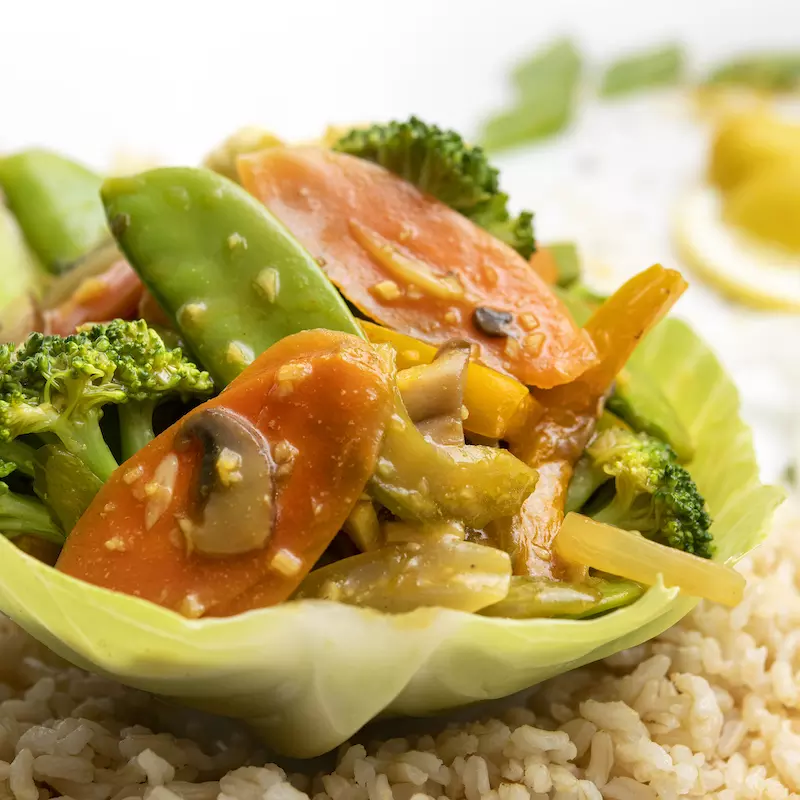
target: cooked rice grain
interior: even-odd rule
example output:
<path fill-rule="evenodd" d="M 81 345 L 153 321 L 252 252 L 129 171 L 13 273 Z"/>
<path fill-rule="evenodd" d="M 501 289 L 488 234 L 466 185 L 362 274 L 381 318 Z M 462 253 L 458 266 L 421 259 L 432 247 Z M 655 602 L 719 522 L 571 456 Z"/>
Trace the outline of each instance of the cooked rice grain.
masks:
<path fill-rule="evenodd" d="M 83 800 L 401 800 L 648 800 L 690 797 L 734 800 L 800 798 L 800 517 L 797 510 L 784 510 L 768 543 L 741 565 L 749 581 L 744 601 L 733 611 L 703 603 L 684 621 L 651 642 L 538 686 L 527 706 L 510 709 L 502 718 L 467 724 L 438 734 L 342 747 L 335 772 L 311 778 L 262 763 L 264 758 L 235 736 L 212 754 L 193 741 L 157 731 L 163 706 L 145 695 L 67 666 L 7 621 L 0 618 L 0 800 L 45 800 L 60 796 Z"/>

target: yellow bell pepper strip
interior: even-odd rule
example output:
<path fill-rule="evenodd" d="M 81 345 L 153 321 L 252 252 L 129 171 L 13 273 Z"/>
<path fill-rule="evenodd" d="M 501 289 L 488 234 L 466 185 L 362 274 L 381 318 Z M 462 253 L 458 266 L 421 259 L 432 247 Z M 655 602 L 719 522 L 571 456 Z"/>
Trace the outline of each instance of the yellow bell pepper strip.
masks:
<path fill-rule="evenodd" d="M 468 431 L 494 439 L 504 439 L 515 423 L 523 416 L 529 421 L 536 418 L 537 409 L 541 411 L 541 406 L 534 399 L 526 387 L 516 380 L 473 361 L 468 368 L 464 400 L 468 415 L 464 421 L 464 428 Z M 407 335 L 367 321 L 361 321 L 361 325 L 370 342 L 390 344 L 395 351 L 398 371 L 432 362 L 437 352 L 436 347 Z"/>
<path fill-rule="evenodd" d="M 511 452 L 539 471 L 539 482 L 518 515 L 498 532 L 505 549 L 512 553 L 515 574 L 557 577 L 561 569 L 552 556 L 552 542 L 562 523 L 567 490 L 575 463 L 589 441 L 614 380 L 641 339 L 669 310 L 686 288 L 686 283 L 678 272 L 656 265 L 631 278 L 592 315 L 585 327 L 598 349 L 599 363 L 570 384 L 534 394 L 546 410 L 535 425 L 525 426 L 511 443 Z"/>

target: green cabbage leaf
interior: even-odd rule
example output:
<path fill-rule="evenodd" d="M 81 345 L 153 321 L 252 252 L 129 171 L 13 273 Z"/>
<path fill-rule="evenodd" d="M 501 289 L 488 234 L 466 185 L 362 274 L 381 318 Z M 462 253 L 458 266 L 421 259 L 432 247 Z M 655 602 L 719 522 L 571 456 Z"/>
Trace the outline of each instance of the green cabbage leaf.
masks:
<path fill-rule="evenodd" d="M 228 619 L 190 620 L 142 600 L 86 585 L 31 558 L 0 535 L 0 610 L 58 653 L 78 665 L 186 705 L 246 720 L 277 752 L 309 758 L 339 745 L 377 715 L 425 715 L 474 702 L 506 696 L 567 670 L 607 656 L 657 636 L 691 610 L 697 601 L 657 584 L 631 605 L 591 620 L 510 620 L 430 608 L 394 616 L 327 601 L 298 601 Z M 692 435 L 697 452 L 689 468 L 712 512 L 718 559 L 733 564 L 760 542 L 768 530 L 772 513 L 782 499 L 781 490 L 761 484 L 748 428 L 740 418 L 737 390 L 705 344 L 682 322 L 668 318 L 647 337 L 635 355 L 636 364 L 657 382 Z"/>

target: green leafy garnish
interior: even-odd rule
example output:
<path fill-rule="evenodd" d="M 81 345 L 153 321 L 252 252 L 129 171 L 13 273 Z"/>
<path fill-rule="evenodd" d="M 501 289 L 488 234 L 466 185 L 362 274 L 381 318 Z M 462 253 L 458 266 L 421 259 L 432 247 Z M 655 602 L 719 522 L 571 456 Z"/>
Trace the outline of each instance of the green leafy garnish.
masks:
<path fill-rule="evenodd" d="M 789 91 L 800 85 L 800 53 L 784 52 L 786 53 L 768 53 L 754 54 L 733 60 L 716 68 L 707 78 L 706 85 L 737 85 L 765 91 Z"/>
<path fill-rule="evenodd" d="M 580 55 L 574 44 L 569 39 L 561 39 L 535 54 L 516 68 L 512 76 L 517 96 L 515 105 L 509 110 L 500 112 L 487 121 L 483 129 L 482 143 L 488 150 L 499 150 L 516 146 L 551 136 L 563 130 L 571 120 L 581 73 L 582 64 Z"/>
<path fill-rule="evenodd" d="M 681 80 L 684 70 L 684 53 L 680 45 L 670 44 L 651 51 L 638 53 L 615 62 L 608 67 L 602 79 L 600 87 L 600 95 L 606 97 L 622 95 L 676 84 Z"/>

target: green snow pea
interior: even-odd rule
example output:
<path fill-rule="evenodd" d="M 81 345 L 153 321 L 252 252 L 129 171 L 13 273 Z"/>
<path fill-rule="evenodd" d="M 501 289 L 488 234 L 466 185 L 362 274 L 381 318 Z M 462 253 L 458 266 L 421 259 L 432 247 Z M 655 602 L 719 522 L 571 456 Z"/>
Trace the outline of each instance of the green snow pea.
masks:
<path fill-rule="evenodd" d="M 301 330 L 324 328 L 363 336 L 361 328 L 316 261 L 260 202 L 227 178 L 207 170 L 191 168 L 161 168 L 134 177 L 107 179 L 101 191 L 111 229 L 125 255 L 167 314 L 173 318 L 184 341 L 221 387 L 230 382 L 257 356 L 279 340 Z M 440 447 L 426 440 L 413 425 L 399 397 L 394 418 L 388 429 L 378 471 L 370 490 L 400 517 L 412 519 L 454 519 L 478 526 L 494 518 L 515 513 L 533 488 L 537 474 L 506 451 L 479 447 Z"/>
<path fill-rule="evenodd" d="M 220 386 L 231 382 L 253 359 L 277 341 L 301 330 L 323 328 L 364 336 L 341 297 L 314 260 L 266 208 L 232 181 L 208 170 L 189 168 L 162 168 L 133 177 L 108 179 L 101 192 L 110 225 L 125 255 L 165 311 L 172 316 L 185 341 Z"/>
<path fill-rule="evenodd" d="M 103 209 L 98 196 L 102 178 L 84 166 L 49 151 L 35 149 L 22 152 L 0 159 L 0 186 L 9 207 L 15 215 L 29 244 L 42 262 L 52 272 L 59 273 L 68 270 L 73 262 L 97 245 L 107 232 Z"/>

